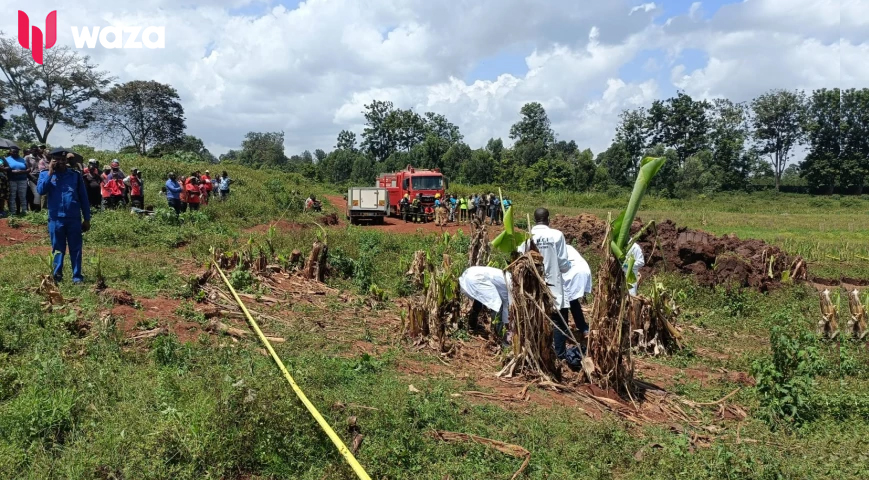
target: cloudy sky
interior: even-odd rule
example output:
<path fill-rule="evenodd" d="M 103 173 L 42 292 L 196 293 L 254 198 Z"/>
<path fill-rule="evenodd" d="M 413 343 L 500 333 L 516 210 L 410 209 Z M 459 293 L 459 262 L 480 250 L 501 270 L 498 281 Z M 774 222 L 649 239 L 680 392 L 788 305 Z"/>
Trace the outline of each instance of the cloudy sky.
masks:
<path fill-rule="evenodd" d="M 285 131 L 287 155 L 318 148 L 330 151 L 341 128 L 362 133 L 362 106 L 374 99 L 391 100 L 397 107 L 442 113 L 459 126 L 472 148 L 483 146 L 490 137 L 506 137 L 523 103 L 537 100 L 545 106 L 560 140 L 571 140 L 598 153 L 610 143 L 619 111 L 670 96 L 681 89 L 693 96 L 710 98 L 721 96 L 744 102 L 771 88 L 869 87 L 869 0 L 747 0 L 743 1 L 637 0 L 273 0 L 63 0 L 0 0 L 4 7 L 0 30 L 13 35 L 17 32 L 15 10 L 24 9 L 37 26 L 51 10 L 58 9 L 58 44 L 74 46 L 70 26 L 166 26 L 165 50 L 82 50 L 121 80 L 152 79 L 176 86 L 184 103 L 189 133 L 201 137 L 215 154 L 238 147 L 246 131 Z M 56 132 L 49 140 L 57 145 L 70 142 L 69 132 Z"/>

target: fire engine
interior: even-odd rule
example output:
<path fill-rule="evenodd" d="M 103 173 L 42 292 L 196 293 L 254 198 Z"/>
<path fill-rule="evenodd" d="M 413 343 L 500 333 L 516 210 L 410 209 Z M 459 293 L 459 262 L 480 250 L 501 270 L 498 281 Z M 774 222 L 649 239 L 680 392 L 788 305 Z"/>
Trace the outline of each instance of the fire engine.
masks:
<path fill-rule="evenodd" d="M 376 187 L 387 188 L 389 195 L 390 215 L 400 216 L 399 203 L 404 194 L 408 194 L 411 203 L 417 194 L 421 194 L 422 207 L 433 206 L 435 201 L 435 195 L 439 193 L 443 199 L 445 193 L 446 181 L 439 169 L 430 170 L 416 169 L 409 164 L 406 169 L 399 172 L 382 174 L 377 180 Z"/>

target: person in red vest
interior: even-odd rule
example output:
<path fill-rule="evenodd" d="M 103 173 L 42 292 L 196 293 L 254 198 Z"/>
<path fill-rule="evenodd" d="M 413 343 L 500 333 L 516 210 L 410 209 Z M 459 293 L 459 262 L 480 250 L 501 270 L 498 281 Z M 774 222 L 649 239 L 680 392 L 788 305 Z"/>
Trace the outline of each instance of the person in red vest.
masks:
<path fill-rule="evenodd" d="M 143 185 L 140 171 L 136 168 L 134 168 L 130 176 L 126 177 L 123 182 L 130 190 L 131 203 L 133 207 L 141 209 L 144 208 Z"/>
<path fill-rule="evenodd" d="M 115 209 L 123 200 L 123 192 L 125 188 L 124 186 L 123 179 L 116 174 L 111 171 L 113 170 L 106 168 L 101 178 L 101 194 L 103 198 L 104 207 L 110 209 Z"/>
<path fill-rule="evenodd" d="M 194 172 L 185 182 L 185 189 L 187 193 L 187 206 L 189 210 L 199 210 L 201 193 L 199 179 Z"/>
<path fill-rule="evenodd" d="M 210 176 L 210 171 L 206 170 L 204 175 L 200 177 L 202 187 L 204 191 L 202 198 L 202 203 L 207 205 L 213 188 L 213 184 L 212 180 Z"/>

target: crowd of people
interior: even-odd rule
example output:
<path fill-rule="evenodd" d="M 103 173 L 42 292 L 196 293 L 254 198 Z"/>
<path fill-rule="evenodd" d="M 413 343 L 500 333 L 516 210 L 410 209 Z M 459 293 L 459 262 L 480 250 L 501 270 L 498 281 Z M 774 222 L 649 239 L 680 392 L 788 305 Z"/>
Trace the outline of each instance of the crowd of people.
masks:
<path fill-rule="evenodd" d="M 501 225 L 503 221 L 503 212 L 513 204 L 507 197 L 501 199 L 493 193 L 487 194 L 474 194 L 467 196 L 448 194 L 443 197 L 439 194 L 435 195 L 433 204 L 425 205 L 422 196 L 419 192 L 412 200 L 409 194 L 405 194 L 399 204 L 399 212 L 406 223 L 423 223 L 434 220 L 437 226 L 444 226 L 450 223 L 466 224 L 475 218 L 482 223 L 486 223 L 490 225 Z"/>
<path fill-rule="evenodd" d="M 170 172 L 161 192 L 166 196 L 169 207 L 178 214 L 188 211 L 198 211 L 201 205 L 207 205 L 213 194 L 218 201 L 224 201 L 229 197 L 232 181 L 227 172 L 223 171 L 220 177 L 211 178 L 210 171 L 206 170 L 203 175 L 198 171 L 193 172 L 188 176 L 178 178 L 175 172 Z"/>
<path fill-rule="evenodd" d="M 592 272 L 587 262 L 575 248 L 568 245 L 562 232 L 549 226 L 549 210 L 540 207 L 534 214 L 535 225 L 531 228 L 531 237 L 518 247 L 516 254 L 522 254 L 530 248 L 532 242 L 543 258 L 544 279 L 552 294 L 554 302 L 550 317 L 553 327 L 553 348 L 558 359 L 564 360 L 571 369 L 580 370 L 585 348 L 581 341 L 568 348 L 567 341 L 571 337 L 567 319 L 572 315 L 577 331 L 582 333 L 580 339 L 587 337 L 589 330 L 580 302 L 592 291 Z M 492 324 L 506 346 L 511 342 L 508 317 L 511 286 L 511 277 L 509 273 L 493 267 L 474 266 L 467 269 L 459 278 L 460 290 L 474 302 L 469 317 L 469 328 L 479 329 L 478 318 L 484 307 L 496 321 Z M 635 243 L 629 250 L 622 269 L 627 273 L 629 259 L 633 258 L 633 272 L 638 280 L 629 286 L 629 294 L 636 296 L 640 270 L 644 265 L 644 256 L 641 247 Z"/>

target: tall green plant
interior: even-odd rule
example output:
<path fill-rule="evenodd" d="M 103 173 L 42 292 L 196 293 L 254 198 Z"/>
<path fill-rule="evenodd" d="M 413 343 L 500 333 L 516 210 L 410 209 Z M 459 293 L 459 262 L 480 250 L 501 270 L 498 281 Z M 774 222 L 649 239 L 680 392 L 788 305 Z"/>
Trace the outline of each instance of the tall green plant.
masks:
<path fill-rule="evenodd" d="M 645 157 L 642 162 L 627 208 L 623 210 L 613 223 L 612 228 L 615 235 L 611 241 L 610 247 L 613 254 L 620 262 L 624 263 L 627 252 L 631 245 L 630 229 L 638 211 L 642 200 L 648 189 L 652 180 L 665 163 L 666 159 L 662 157 Z M 629 285 L 637 281 L 633 271 L 634 257 L 628 260 L 626 279 Z"/>

